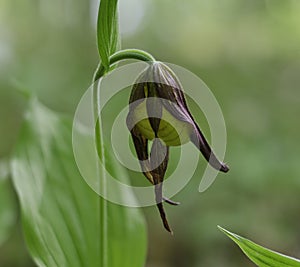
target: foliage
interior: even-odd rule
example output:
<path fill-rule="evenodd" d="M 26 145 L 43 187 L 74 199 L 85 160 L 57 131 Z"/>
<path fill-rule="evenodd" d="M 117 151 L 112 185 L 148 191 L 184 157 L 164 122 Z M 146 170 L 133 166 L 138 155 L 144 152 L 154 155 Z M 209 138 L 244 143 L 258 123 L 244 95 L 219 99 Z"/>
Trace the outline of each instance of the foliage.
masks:
<path fill-rule="evenodd" d="M 98 49 L 101 60 L 104 67 L 108 69 L 110 65 L 109 62 L 109 57 L 117 51 L 118 46 L 120 42 L 119 36 L 118 15 L 118 0 L 101 0 L 100 3 L 98 15 L 97 29 Z"/>
<path fill-rule="evenodd" d="M 21 203 L 24 232 L 29 250 L 38 266 L 100 266 L 104 267 L 133 266 L 142 266 L 145 258 L 145 231 L 144 222 L 139 211 L 107 203 L 107 217 L 102 217 L 99 208 L 104 200 L 91 190 L 80 175 L 74 160 L 71 141 L 72 120 L 55 113 L 46 108 L 35 100 L 31 100 L 30 104 L 12 162 L 13 181 Z M 107 228 L 107 247 L 101 247 L 103 237 L 99 231 L 106 220 L 110 221 Z M 127 175 L 119 171 L 117 175 L 123 178 Z M 105 264 L 102 259 L 106 258 Z"/>
<path fill-rule="evenodd" d="M 293 258 L 287 256 L 271 250 L 265 248 L 247 239 L 236 234 L 232 233 L 225 229 L 219 226 L 219 229 L 223 232 L 235 242 L 241 249 L 257 266 L 262 267 L 300 267 L 300 260 Z"/>

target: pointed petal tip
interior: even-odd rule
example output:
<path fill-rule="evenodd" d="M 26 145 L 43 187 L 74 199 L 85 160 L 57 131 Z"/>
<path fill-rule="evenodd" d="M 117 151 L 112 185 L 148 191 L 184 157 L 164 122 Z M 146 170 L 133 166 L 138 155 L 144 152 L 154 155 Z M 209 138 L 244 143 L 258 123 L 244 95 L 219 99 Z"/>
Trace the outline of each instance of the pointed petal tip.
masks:
<path fill-rule="evenodd" d="M 226 173 L 230 170 L 228 165 L 227 165 L 223 163 L 221 166 L 220 172 L 221 171 L 223 172 Z"/>
<path fill-rule="evenodd" d="M 169 204 L 175 206 L 182 204 L 180 202 L 176 202 L 169 199 L 165 197 L 163 197 L 163 201 L 164 201 Z"/>
<path fill-rule="evenodd" d="M 164 223 L 164 227 L 171 235 L 175 235 L 174 234 L 172 230 L 168 224 L 166 226 Z"/>
<path fill-rule="evenodd" d="M 162 217 L 162 220 L 164 228 L 172 235 L 173 235 L 173 232 L 170 226 L 169 225 L 167 220 L 166 217 Z"/>

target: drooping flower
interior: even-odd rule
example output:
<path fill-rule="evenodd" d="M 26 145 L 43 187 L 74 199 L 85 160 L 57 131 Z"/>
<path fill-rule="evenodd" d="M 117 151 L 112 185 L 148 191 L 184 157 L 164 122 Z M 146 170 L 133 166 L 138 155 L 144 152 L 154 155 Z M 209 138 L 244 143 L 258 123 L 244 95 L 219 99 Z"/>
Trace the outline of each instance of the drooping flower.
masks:
<path fill-rule="evenodd" d="M 131 134 L 137 155 L 144 175 L 155 187 L 156 202 L 165 228 L 170 232 L 172 232 L 167 220 L 162 203 L 164 201 L 174 205 L 179 204 L 163 197 L 162 192 L 162 185 L 167 167 L 169 156 L 169 147 L 182 145 L 190 141 L 199 149 L 204 157 L 212 167 L 226 173 L 229 169 L 227 165 L 219 161 L 213 152 L 196 122 L 188 109 L 183 90 L 181 85 L 178 79 L 170 68 L 161 62 L 151 62 L 147 68 L 140 75 L 133 86 L 129 102 L 129 111 L 126 122 Z M 153 141 L 150 154 L 148 152 L 148 144 L 151 139 Z"/>

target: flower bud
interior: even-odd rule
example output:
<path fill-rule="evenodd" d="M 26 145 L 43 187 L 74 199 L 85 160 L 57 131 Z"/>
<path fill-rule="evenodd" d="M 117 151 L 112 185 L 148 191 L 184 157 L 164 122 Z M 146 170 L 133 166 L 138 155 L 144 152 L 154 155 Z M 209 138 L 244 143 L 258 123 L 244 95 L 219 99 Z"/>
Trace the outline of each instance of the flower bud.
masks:
<path fill-rule="evenodd" d="M 168 163 L 169 147 L 182 145 L 190 141 L 198 148 L 212 167 L 223 172 L 227 172 L 229 170 L 228 166 L 218 160 L 213 152 L 196 122 L 188 109 L 183 90 L 179 80 L 169 67 L 160 62 L 152 62 L 140 75 L 133 86 L 129 102 L 129 113 L 127 117 L 127 125 L 130 131 L 139 161 L 143 172 L 147 179 L 155 186 L 156 200 L 165 228 L 170 231 L 161 202 L 164 201 L 175 204 L 169 200 L 162 197 L 162 184 Z M 149 158 L 148 152 L 148 140 L 154 140 Z"/>

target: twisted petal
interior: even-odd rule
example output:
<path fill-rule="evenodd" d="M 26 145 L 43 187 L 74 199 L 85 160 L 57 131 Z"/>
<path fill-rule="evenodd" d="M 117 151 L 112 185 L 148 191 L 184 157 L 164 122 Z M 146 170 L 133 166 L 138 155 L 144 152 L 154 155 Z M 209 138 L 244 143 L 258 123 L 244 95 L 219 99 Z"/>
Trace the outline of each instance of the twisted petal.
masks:
<path fill-rule="evenodd" d="M 159 210 L 164 226 L 166 230 L 172 233 L 172 231 L 168 223 L 165 212 L 163 206 L 162 187 L 164 178 L 169 158 L 169 147 L 167 147 L 157 138 L 155 139 L 154 139 L 151 151 L 151 155 L 150 159 L 151 167 L 152 171 L 151 171 L 153 178 L 155 186 L 155 194 L 157 206 Z"/>
<path fill-rule="evenodd" d="M 155 193 L 157 206 L 159 210 L 164 226 L 168 232 L 172 232 L 167 220 L 165 212 L 163 206 L 163 200 L 172 205 L 177 205 L 180 203 L 174 202 L 164 197 L 163 198 L 162 187 L 164 178 L 167 167 L 169 156 L 169 147 L 166 147 L 158 138 L 154 139 L 150 155 L 150 160 L 148 153 L 148 140 L 141 135 L 136 132 L 136 128 L 134 127 L 131 132 L 132 137 L 136 151 L 141 167 L 142 171 L 145 176 L 155 187 Z"/>

